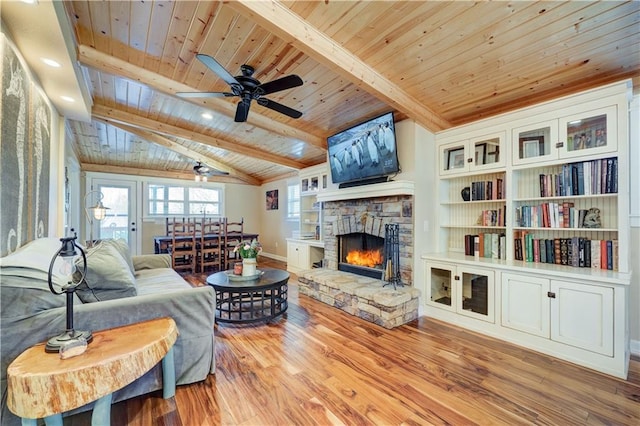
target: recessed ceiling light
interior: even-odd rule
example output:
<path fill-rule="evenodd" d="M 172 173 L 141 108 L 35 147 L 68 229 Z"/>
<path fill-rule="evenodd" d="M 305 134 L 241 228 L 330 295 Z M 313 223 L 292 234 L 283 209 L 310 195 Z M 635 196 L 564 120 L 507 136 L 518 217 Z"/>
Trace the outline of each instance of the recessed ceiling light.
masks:
<path fill-rule="evenodd" d="M 46 58 L 41 58 L 42 61 L 47 65 L 51 67 L 57 68 L 61 67 L 61 64 L 56 61 L 52 59 Z"/>
<path fill-rule="evenodd" d="M 213 118 L 213 116 L 211 114 L 207 113 L 203 113 L 201 116 L 204 118 L 209 120 Z"/>
<path fill-rule="evenodd" d="M 68 102 L 75 102 L 75 99 L 71 97 L 67 96 L 61 96 L 60 98 L 65 101 Z"/>

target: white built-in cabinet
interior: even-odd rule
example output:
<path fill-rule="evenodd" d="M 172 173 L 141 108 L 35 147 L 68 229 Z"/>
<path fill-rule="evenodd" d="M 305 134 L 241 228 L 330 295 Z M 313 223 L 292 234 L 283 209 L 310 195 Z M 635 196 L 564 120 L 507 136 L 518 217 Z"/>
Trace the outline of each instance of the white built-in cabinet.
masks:
<path fill-rule="evenodd" d="M 619 377 L 626 377 L 629 357 L 628 314 L 627 299 L 631 273 L 629 253 L 629 138 L 628 107 L 630 99 L 630 81 L 624 81 L 441 132 L 436 135 L 439 158 L 437 198 L 438 224 L 437 251 L 423 255 L 425 283 L 424 311 L 428 315 Z M 481 291 L 478 286 L 486 281 L 487 291 Z M 476 299 L 488 297 L 486 303 Z"/>
<path fill-rule="evenodd" d="M 301 170 L 299 174 L 300 190 L 300 219 L 299 228 L 292 237 L 287 239 L 287 270 L 294 273 L 320 266 L 324 257 L 324 251 L 322 217 L 322 203 L 316 199 L 319 194 L 331 188 L 328 165 L 325 163 Z"/>

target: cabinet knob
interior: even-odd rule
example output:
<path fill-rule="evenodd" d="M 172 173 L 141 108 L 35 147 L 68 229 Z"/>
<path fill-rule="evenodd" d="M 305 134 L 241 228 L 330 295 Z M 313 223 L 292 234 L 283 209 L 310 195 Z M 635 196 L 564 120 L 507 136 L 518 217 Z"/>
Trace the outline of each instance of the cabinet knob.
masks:
<path fill-rule="evenodd" d="M 454 276 L 454 280 L 459 281 L 460 280 L 460 276 L 456 275 Z"/>
<path fill-rule="evenodd" d="M 472 163 L 473 162 L 473 158 L 468 158 L 467 161 L 468 163 Z"/>
<path fill-rule="evenodd" d="M 564 146 L 564 142 L 557 142 L 555 146 L 557 148 L 562 148 Z"/>
<path fill-rule="evenodd" d="M 553 292 L 547 292 L 547 296 L 550 298 L 556 298 L 556 294 Z"/>

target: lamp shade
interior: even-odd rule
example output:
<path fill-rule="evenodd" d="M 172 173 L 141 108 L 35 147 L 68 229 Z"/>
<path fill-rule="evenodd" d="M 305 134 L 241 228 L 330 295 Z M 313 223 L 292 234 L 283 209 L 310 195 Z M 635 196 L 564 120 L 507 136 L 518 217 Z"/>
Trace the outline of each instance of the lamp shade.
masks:
<path fill-rule="evenodd" d="M 110 208 L 104 206 L 102 202 L 98 201 L 95 206 L 88 208 L 91 212 L 94 219 L 99 220 L 103 220 L 106 216 L 106 211 Z"/>

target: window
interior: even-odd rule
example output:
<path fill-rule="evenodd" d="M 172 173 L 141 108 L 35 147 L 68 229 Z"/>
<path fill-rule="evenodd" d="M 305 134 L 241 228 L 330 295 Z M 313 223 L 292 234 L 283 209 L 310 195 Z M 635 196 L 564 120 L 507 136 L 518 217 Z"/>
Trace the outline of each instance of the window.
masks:
<path fill-rule="evenodd" d="M 300 186 L 296 183 L 294 184 L 289 184 L 287 188 L 287 219 L 292 220 L 299 220 L 300 216 Z"/>
<path fill-rule="evenodd" d="M 148 214 L 151 216 L 166 216 L 177 215 L 192 216 L 205 214 L 215 216 L 220 216 L 222 211 L 222 188 L 187 187 L 161 184 L 148 184 L 148 189 L 147 193 L 148 199 Z"/>

